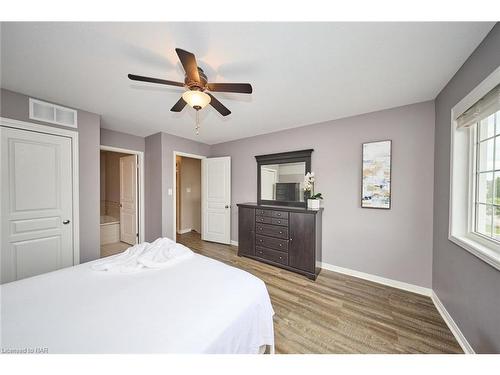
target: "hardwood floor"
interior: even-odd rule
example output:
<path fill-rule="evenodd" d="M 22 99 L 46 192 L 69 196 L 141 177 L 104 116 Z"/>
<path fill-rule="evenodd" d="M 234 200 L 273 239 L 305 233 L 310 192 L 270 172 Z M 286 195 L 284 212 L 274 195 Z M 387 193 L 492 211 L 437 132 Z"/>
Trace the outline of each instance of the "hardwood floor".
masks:
<path fill-rule="evenodd" d="M 427 297 L 326 270 L 322 271 L 315 282 L 297 274 L 249 259 L 237 256 L 237 247 L 201 241 L 198 233 L 188 233 L 177 236 L 177 240 L 200 254 L 219 260 L 230 265 L 247 271 L 262 279 L 266 283 L 275 313 L 275 343 L 276 353 L 463 353 L 459 345 L 436 309 L 431 299 Z"/>
<path fill-rule="evenodd" d="M 100 256 L 101 258 L 117 254 L 118 253 L 122 252 L 132 246 L 128 244 L 123 242 L 116 242 L 118 243 L 113 243 L 109 244 L 101 245 L 100 252 Z"/>

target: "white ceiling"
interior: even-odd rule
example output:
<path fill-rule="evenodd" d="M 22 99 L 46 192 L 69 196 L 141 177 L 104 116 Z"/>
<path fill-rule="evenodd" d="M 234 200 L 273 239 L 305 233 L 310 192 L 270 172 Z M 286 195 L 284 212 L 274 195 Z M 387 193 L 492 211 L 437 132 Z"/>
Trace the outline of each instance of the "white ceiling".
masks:
<path fill-rule="evenodd" d="M 102 115 L 102 127 L 141 136 L 145 136 L 161 131 L 211 144 L 433 99 L 487 34 L 495 23 L 460 23 L 1 23 L 1 86 L 7 89 L 97 113 Z M 193 52 L 211 82 L 250 82 L 255 90 L 252 95 L 216 93 L 216 97 L 233 112 L 225 119 L 209 106 L 201 112 L 201 131 L 199 137 L 194 134 L 195 111 L 187 107 L 179 114 L 168 111 L 183 93 L 181 88 L 138 83 L 128 80 L 127 73 L 183 81 L 183 72 L 174 50 L 176 46 Z"/>

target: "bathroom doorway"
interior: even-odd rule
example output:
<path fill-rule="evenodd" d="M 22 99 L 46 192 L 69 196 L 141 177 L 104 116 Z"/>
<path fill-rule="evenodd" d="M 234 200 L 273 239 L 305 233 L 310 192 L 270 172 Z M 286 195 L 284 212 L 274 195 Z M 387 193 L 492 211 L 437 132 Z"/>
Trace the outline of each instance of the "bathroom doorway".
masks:
<path fill-rule="evenodd" d="M 119 253 L 139 242 L 143 241 L 142 218 L 143 199 L 141 199 L 143 192 L 142 153 L 134 151 L 101 146 L 100 159 L 100 256 L 105 257 Z"/>
<path fill-rule="evenodd" d="M 199 235 L 201 234 L 201 223 L 202 219 L 201 214 L 201 158 L 194 155 L 175 153 L 175 221 L 175 231 L 177 235 L 192 233 Z"/>

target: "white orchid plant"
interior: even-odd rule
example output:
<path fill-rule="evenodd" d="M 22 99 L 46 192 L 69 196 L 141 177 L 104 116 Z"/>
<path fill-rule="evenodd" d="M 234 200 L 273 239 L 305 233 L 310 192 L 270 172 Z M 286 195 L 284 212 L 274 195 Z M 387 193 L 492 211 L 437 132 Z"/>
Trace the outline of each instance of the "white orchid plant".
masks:
<path fill-rule="evenodd" d="M 315 176 L 314 172 L 309 172 L 305 175 L 304 182 L 304 191 L 310 193 L 310 197 L 307 199 L 323 199 L 322 195 L 323 194 L 319 193 L 314 194 L 314 188 Z"/>

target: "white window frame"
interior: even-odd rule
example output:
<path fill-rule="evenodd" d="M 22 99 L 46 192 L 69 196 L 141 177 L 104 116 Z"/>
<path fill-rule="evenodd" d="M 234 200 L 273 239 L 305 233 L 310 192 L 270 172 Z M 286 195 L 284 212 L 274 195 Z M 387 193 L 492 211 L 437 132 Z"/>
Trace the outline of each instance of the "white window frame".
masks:
<path fill-rule="evenodd" d="M 477 125 L 467 128 L 457 129 L 457 118 L 500 83 L 500 66 L 482 82 L 456 105 L 451 109 L 451 136 L 450 159 L 450 177 L 449 240 L 460 246 L 500 271 L 500 244 L 476 233 L 474 226 L 475 221 L 474 217 L 476 157 L 475 152 L 475 136 L 474 132 Z"/>

